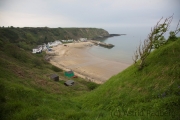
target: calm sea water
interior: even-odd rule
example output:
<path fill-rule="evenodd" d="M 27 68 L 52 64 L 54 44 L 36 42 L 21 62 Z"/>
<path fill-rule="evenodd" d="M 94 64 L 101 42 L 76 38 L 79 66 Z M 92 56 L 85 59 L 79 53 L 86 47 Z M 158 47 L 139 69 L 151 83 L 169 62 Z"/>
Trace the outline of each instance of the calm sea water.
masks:
<path fill-rule="evenodd" d="M 110 28 L 103 28 L 106 30 L 111 34 L 126 34 L 126 35 L 110 37 L 105 39 L 101 39 L 100 41 L 107 43 L 109 43 L 114 45 L 116 46 L 110 49 L 99 46 L 94 46 L 91 48 L 90 48 L 89 52 L 94 55 L 97 56 L 101 57 L 105 59 L 121 62 L 131 64 L 133 63 L 132 56 L 134 56 L 134 53 L 141 42 L 142 42 L 146 39 L 148 35 L 151 31 L 151 26 L 149 25 L 150 26 L 132 27 L 126 27 L 116 28 L 118 27 Z M 165 38 L 167 39 L 169 35 L 169 31 L 175 30 L 176 26 L 170 28 L 170 30 L 164 34 Z M 176 36 L 180 36 L 180 32 L 179 34 Z"/>
<path fill-rule="evenodd" d="M 116 46 L 110 49 L 99 46 L 94 46 L 91 48 L 90 48 L 89 52 L 94 55 L 97 56 L 101 57 L 105 59 L 121 62 L 131 64 L 133 63 L 132 56 L 133 56 L 136 49 L 139 46 L 140 42 L 140 41 L 144 41 L 145 37 L 146 39 L 148 34 L 149 33 L 151 28 L 149 27 L 145 27 L 141 28 L 137 27 L 135 28 L 131 27 L 129 27 L 124 28 L 109 28 L 105 29 L 111 34 L 111 33 L 120 34 L 126 34 L 126 35 L 110 37 L 105 39 L 101 39 L 100 41 L 107 43 L 109 43 L 114 45 Z"/>

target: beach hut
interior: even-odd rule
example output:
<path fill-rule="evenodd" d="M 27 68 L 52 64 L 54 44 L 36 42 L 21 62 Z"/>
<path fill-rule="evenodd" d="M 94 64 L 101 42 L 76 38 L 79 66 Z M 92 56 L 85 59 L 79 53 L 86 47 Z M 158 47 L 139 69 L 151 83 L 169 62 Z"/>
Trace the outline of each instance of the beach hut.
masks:
<path fill-rule="evenodd" d="M 74 72 L 72 70 L 70 71 L 66 71 L 65 74 L 66 77 L 73 77 L 74 76 Z"/>
<path fill-rule="evenodd" d="M 55 81 L 59 81 L 59 76 L 55 74 L 53 74 L 50 76 L 50 80 L 51 79 Z"/>
<path fill-rule="evenodd" d="M 74 83 L 74 81 L 72 80 L 68 80 L 63 84 L 67 86 L 72 86 Z"/>

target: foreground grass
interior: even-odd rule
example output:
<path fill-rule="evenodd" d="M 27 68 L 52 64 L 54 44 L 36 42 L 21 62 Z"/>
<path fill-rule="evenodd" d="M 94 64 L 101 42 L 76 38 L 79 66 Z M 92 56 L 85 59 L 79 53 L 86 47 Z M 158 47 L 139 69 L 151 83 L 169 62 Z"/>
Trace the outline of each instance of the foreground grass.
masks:
<path fill-rule="evenodd" d="M 131 120 L 132 119 L 163 119 L 161 120 L 168 119 L 166 120 L 173 119 L 179 119 L 180 107 L 180 55 L 180 38 L 178 41 L 170 43 L 153 52 L 148 58 L 146 65 L 143 70 L 139 71 L 138 70 L 136 65 L 132 65 L 127 69 L 115 76 L 114 76 L 104 84 L 91 93 L 82 97 L 83 101 L 83 109 L 86 109 L 96 111 L 97 119 L 127 119 Z"/>
<path fill-rule="evenodd" d="M 64 76 L 64 72 L 61 70 L 43 60 L 44 55 L 40 54 L 34 55 L 23 50 L 19 48 L 12 44 L 8 44 L 6 47 L 2 48 L 0 52 L 1 55 L 0 60 L 0 87 L 1 91 L 0 98 L 0 108 L 1 106 L 0 115 L 0 119 L 5 120 L 18 120 L 33 119 L 31 120 L 38 119 L 58 119 L 62 117 L 66 112 L 65 110 L 74 111 L 79 108 L 79 103 L 76 103 L 70 98 L 84 94 L 94 89 L 100 85 L 94 83 L 88 82 L 80 78 L 74 78 L 75 85 L 68 87 L 64 85 L 64 82 L 69 79 Z M 50 74 L 54 73 L 58 74 L 61 77 L 59 83 L 49 79 Z"/>
<path fill-rule="evenodd" d="M 34 60 L 28 59 L 23 62 L 15 58 L 8 56 L 2 52 L 3 57 L 0 58 L 0 72 L 0 85 L 1 93 L 0 97 L 1 103 L 1 119 L 14 120 L 28 119 L 48 120 L 89 120 L 95 119 L 100 120 L 115 120 L 124 119 L 122 120 L 143 119 L 174 120 L 179 119 L 180 107 L 180 55 L 179 57 L 180 49 L 180 38 L 177 41 L 169 43 L 152 52 L 146 61 L 146 65 L 143 70 L 139 71 L 138 70 L 136 65 L 132 65 L 127 69 L 109 79 L 106 83 L 91 91 L 92 86 L 97 86 L 92 83 L 85 82 L 81 79 L 76 79 L 76 85 L 71 87 L 67 87 L 63 85 L 63 81 L 59 82 L 55 82 L 48 79 L 47 77 L 50 73 L 54 73 L 50 64 L 44 63 L 40 65 L 36 64 L 41 56 L 31 56 Z M 63 77 L 63 72 L 57 72 L 61 77 L 62 80 L 68 79 Z"/>

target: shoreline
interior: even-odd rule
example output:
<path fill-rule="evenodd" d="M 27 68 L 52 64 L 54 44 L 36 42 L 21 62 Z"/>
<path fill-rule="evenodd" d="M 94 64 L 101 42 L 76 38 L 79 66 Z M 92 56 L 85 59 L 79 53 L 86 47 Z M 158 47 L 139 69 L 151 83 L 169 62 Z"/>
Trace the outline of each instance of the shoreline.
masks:
<path fill-rule="evenodd" d="M 65 44 L 68 46 L 60 45 L 52 48 L 54 53 L 58 53 L 50 59 L 50 63 L 66 71 L 69 70 L 70 70 L 74 71 L 75 75 L 84 79 L 88 81 L 91 81 L 100 84 L 102 84 L 109 79 L 109 78 L 125 69 L 129 66 L 131 66 L 129 64 L 117 62 L 109 60 L 104 59 L 93 55 L 88 51 L 93 44 L 90 42 L 80 42 L 76 43 L 71 43 Z"/>

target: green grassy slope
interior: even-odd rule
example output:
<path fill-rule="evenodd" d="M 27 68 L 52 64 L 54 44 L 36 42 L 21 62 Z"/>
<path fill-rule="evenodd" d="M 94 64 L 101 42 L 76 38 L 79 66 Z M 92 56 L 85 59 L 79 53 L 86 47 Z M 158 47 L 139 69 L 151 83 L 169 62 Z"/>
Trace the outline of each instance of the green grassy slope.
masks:
<path fill-rule="evenodd" d="M 97 118 L 101 120 L 108 119 L 130 119 L 128 120 L 135 119 L 163 119 L 161 120 L 168 119 L 166 120 L 172 119 L 174 120 L 179 119 L 180 107 L 180 38 L 176 41 L 168 44 L 151 53 L 146 62 L 146 66 L 143 70 L 139 71 L 135 65 L 133 65 L 127 69 L 115 76 L 114 76 L 104 84 L 91 93 L 86 95 L 82 97 L 83 101 L 82 102 L 82 108 L 90 112 L 89 116 L 93 118 Z"/>
<path fill-rule="evenodd" d="M 1 92 L 0 97 L 0 120 L 10 120 L 43 119 L 53 118 L 57 119 L 61 116 L 59 113 L 63 114 L 65 112 L 64 109 L 71 109 L 71 105 L 76 106 L 70 98 L 84 94 L 88 92 L 98 86 L 95 83 L 87 82 L 80 78 L 74 78 L 75 84 L 74 86 L 68 87 L 64 85 L 64 81 L 70 79 L 65 77 L 64 76 L 64 72 L 48 63 L 43 59 L 44 54 L 33 54 L 22 49 L 11 43 L 6 43 L 3 48 L 1 46 L 0 55 L 1 55 L 0 60 L 0 88 Z M 59 83 L 49 79 L 49 75 L 55 73 L 61 77 Z M 72 108 L 74 110 L 75 107 Z"/>
<path fill-rule="evenodd" d="M 127 69 L 111 78 L 104 84 L 92 91 L 90 90 L 99 85 L 87 82 L 79 78 L 75 80 L 75 86 L 67 87 L 63 85 L 64 80 L 69 79 L 64 77 L 63 73 L 60 69 L 57 73 L 57 68 L 56 68 L 43 60 L 44 54 L 31 54 L 31 52 L 19 46 L 19 42 L 13 40 L 21 40 L 20 34 L 16 35 L 13 31 L 12 34 L 4 35 L 7 32 L 1 34 L 0 43 L 0 88 L 1 92 L 0 97 L 0 119 L 5 120 L 22 120 L 26 119 L 31 120 L 37 119 L 42 120 L 91 120 L 95 119 L 100 120 L 116 120 L 121 119 L 125 120 L 140 119 L 159 119 L 163 120 L 166 119 L 179 120 L 180 106 L 180 39 L 169 43 L 152 52 L 146 62 L 146 66 L 140 72 L 134 64 Z M 53 73 L 60 75 L 61 81 L 57 82 L 50 80 L 48 76 Z"/>

